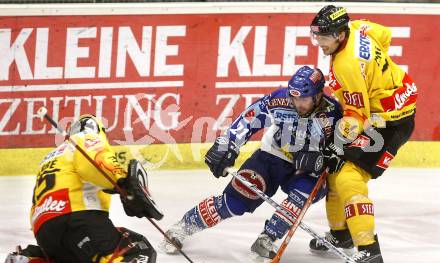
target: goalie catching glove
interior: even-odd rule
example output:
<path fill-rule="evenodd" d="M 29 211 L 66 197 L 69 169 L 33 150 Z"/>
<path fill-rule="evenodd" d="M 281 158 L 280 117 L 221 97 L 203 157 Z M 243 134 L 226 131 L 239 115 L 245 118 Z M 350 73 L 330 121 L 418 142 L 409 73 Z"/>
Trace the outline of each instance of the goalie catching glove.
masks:
<path fill-rule="evenodd" d="M 232 141 L 228 137 L 224 136 L 220 136 L 215 140 L 214 144 L 208 151 L 205 157 L 205 162 L 208 166 L 215 177 L 218 178 L 221 176 L 227 176 L 226 168 L 234 165 L 235 161 L 239 154 L 239 147 Z"/>
<path fill-rule="evenodd" d="M 132 159 L 134 160 L 130 160 L 128 167 L 128 173 L 127 177 L 122 179 L 118 180 L 118 184 L 121 188 L 125 190 L 127 194 L 127 199 L 121 195 L 121 200 L 125 213 L 129 216 L 143 217 L 152 218 L 159 220 L 163 218 L 163 214 L 158 207 L 155 202 L 148 189 L 148 177 L 147 173 L 139 161 Z"/>

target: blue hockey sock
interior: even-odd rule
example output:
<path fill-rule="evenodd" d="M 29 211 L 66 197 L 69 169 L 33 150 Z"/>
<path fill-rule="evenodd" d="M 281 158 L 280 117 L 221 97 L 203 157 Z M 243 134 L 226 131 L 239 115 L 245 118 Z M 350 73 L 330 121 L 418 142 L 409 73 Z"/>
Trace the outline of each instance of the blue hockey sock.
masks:
<path fill-rule="evenodd" d="M 279 239 L 283 237 L 288 231 L 293 223 L 290 219 L 284 216 L 281 213 L 277 212 L 268 220 L 267 219 L 264 229 L 264 233 L 268 234 L 272 239 Z M 282 202 L 281 205 L 284 209 L 289 211 L 291 213 L 296 217 L 298 216 L 307 199 L 307 197 L 302 193 L 296 190 L 294 190 L 289 193 L 289 197 Z"/>
<path fill-rule="evenodd" d="M 200 231 L 204 229 L 212 227 L 216 225 L 223 220 L 228 218 L 232 216 L 227 207 L 225 200 L 224 195 L 219 196 L 213 196 L 205 199 L 198 204 L 198 205 L 186 212 L 182 219 L 188 232 L 190 232 L 186 234 L 192 234 Z"/>

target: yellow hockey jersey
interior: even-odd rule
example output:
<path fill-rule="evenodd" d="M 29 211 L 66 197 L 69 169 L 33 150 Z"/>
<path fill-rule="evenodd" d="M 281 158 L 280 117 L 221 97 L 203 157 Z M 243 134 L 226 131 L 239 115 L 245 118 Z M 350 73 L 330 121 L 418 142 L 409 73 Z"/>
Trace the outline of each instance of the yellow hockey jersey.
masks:
<path fill-rule="evenodd" d="M 113 189 L 113 185 L 69 142 L 65 141 L 54 150 L 46 156 L 40 164 L 40 170 L 37 175 L 33 198 L 33 203 L 30 215 L 32 228 L 35 234 L 44 222 L 53 218 L 73 212 L 87 210 L 96 210 L 109 211 L 111 196 L 101 190 L 106 189 Z M 116 182 L 118 179 L 126 177 L 126 172 L 117 161 L 115 154 L 112 150 L 104 134 L 89 134 L 77 133 L 70 138 L 77 143 L 106 173 L 106 174 Z"/>
<path fill-rule="evenodd" d="M 358 133 L 362 131 L 362 125 L 367 119 L 372 118 L 371 124 L 375 124 L 376 117 L 380 117 L 387 122 L 396 121 L 415 114 L 416 102 L 418 93 L 417 88 L 410 77 L 397 65 L 389 58 L 388 51 L 391 40 L 391 29 L 365 20 L 356 20 L 349 23 L 350 33 L 346 42 L 342 44 L 338 51 L 332 55 L 329 77 L 329 87 L 344 109 L 344 117 L 352 117 L 358 121 L 359 127 Z M 349 127 L 342 127 L 347 135 Z"/>

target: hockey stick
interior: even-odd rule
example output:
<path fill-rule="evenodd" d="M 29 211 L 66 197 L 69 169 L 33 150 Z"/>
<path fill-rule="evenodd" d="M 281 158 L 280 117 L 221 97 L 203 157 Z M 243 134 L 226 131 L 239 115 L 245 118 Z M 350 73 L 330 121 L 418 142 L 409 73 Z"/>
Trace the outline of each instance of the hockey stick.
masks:
<path fill-rule="evenodd" d="M 97 170 L 114 186 L 117 191 L 124 199 L 131 200 L 133 197 L 129 195 L 108 175 L 101 168 L 76 142 L 69 137 L 66 139 L 93 165 L 94 165 Z M 182 250 L 178 245 L 174 243 L 172 239 L 159 227 L 157 223 L 150 218 L 146 217 L 155 228 L 184 256 L 189 262 L 194 263 Z M 60 132 L 64 137 L 68 134 L 47 114 L 47 110 L 45 107 L 41 107 L 37 113 L 41 118 L 44 118 L 50 122 L 52 126 L 56 128 L 58 132 Z"/>
<path fill-rule="evenodd" d="M 268 203 L 284 216 L 292 221 L 296 221 L 296 217 L 288 211 L 287 211 L 276 202 L 259 189 L 256 185 L 252 184 L 239 174 L 236 172 L 227 171 L 227 172 L 246 186 L 257 195 Z M 308 233 L 313 237 L 321 241 L 323 245 L 324 245 L 342 259 L 343 259 L 348 263 L 355 263 L 355 261 L 345 253 L 339 250 L 332 244 L 324 238 L 320 236 L 312 229 L 303 222 L 299 222 L 299 227 Z"/>
<path fill-rule="evenodd" d="M 280 261 L 281 257 L 283 254 L 288 245 L 296 230 L 302 221 L 303 217 L 304 217 L 306 212 L 312 203 L 314 198 L 315 198 L 319 190 L 326 180 L 328 173 L 324 172 L 319 178 L 317 182 L 305 203 L 296 219 L 290 229 L 285 238 L 280 246 L 278 251 L 274 258 L 272 259 L 271 263 L 277 263 Z"/>

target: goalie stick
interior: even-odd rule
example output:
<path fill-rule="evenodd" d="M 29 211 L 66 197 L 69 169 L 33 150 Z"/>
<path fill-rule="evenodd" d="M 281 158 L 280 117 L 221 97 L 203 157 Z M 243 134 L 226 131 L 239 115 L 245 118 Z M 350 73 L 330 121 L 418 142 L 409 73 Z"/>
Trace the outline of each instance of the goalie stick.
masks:
<path fill-rule="evenodd" d="M 281 207 L 279 204 L 269 197 L 263 192 L 255 185 L 246 180 L 246 179 L 236 172 L 229 171 L 227 172 L 242 183 L 261 198 L 267 202 L 279 212 L 292 221 L 296 221 L 296 217 L 288 211 Z M 304 223 L 298 221 L 299 227 L 308 233 L 313 237 L 321 241 L 323 245 L 324 245 L 342 259 L 343 259 L 348 263 L 355 263 L 355 261 L 345 253 L 339 250 L 332 244 L 324 238 L 320 236 L 312 229 Z"/>
<path fill-rule="evenodd" d="M 106 174 L 98 164 L 96 164 L 94 160 L 73 140 L 69 137 L 67 137 L 67 140 L 99 171 L 115 188 L 118 193 L 124 198 L 129 200 L 134 197 L 129 195 L 110 177 Z M 44 118 L 52 124 L 57 130 L 59 132 L 64 136 L 68 134 L 47 114 L 47 110 L 45 107 L 41 107 L 37 112 L 38 116 L 42 119 Z M 181 255 L 182 254 L 189 262 L 194 263 L 182 250 L 178 245 L 174 243 L 172 239 L 159 227 L 159 225 L 150 218 L 146 217 L 155 228 L 173 245 L 174 245 Z"/>

